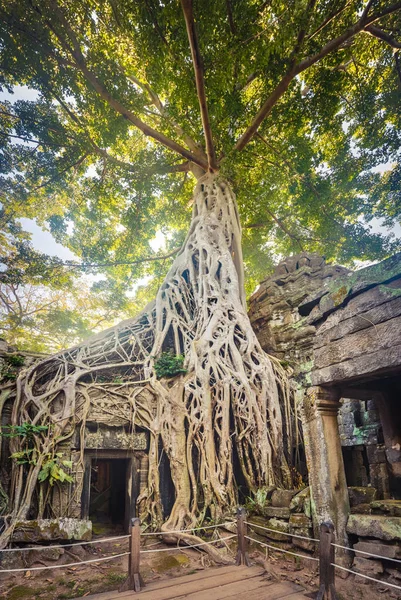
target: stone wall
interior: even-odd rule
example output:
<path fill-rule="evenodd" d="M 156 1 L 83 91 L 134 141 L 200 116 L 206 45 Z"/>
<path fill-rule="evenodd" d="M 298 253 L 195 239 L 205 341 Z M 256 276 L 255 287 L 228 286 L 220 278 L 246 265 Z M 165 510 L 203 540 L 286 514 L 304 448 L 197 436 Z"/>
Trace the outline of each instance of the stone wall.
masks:
<path fill-rule="evenodd" d="M 280 359 L 288 369 L 302 414 L 312 502 L 311 513 L 315 526 L 329 518 L 334 524 L 338 542 L 390 558 L 401 557 L 401 412 L 398 407 L 401 391 L 401 254 L 356 272 L 351 272 L 341 267 L 326 265 L 323 259 L 313 254 L 303 254 L 283 261 L 250 299 L 250 318 L 262 347 Z M 401 580 L 401 573 L 390 562 L 356 554 L 354 569 L 375 576 Z M 349 565 L 349 555 L 344 554 L 344 562 Z M 278 528 L 287 527 L 279 522 Z"/>
<path fill-rule="evenodd" d="M 292 370 L 292 381 L 305 388 L 310 382 L 310 372 L 313 362 L 313 343 L 316 332 L 316 327 L 308 323 L 305 316 L 307 312 L 307 298 L 315 293 L 319 293 L 326 283 L 348 273 L 348 269 L 335 265 L 327 265 L 322 257 L 316 254 L 304 253 L 287 259 L 279 264 L 271 276 L 262 281 L 258 289 L 249 300 L 249 316 L 254 330 L 262 347 L 266 352 L 275 356 Z M 298 310 L 302 303 L 305 307 L 303 311 Z"/>
<path fill-rule="evenodd" d="M 312 514 L 310 492 L 309 486 L 301 490 L 286 490 L 278 489 L 273 486 L 264 491 L 263 502 L 255 505 L 248 506 L 250 527 L 253 534 L 265 538 L 267 543 L 283 549 L 298 548 L 310 553 L 316 553 L 316 544 L 313 540 L 314 536 L 311 516 Z"/>
<path fill-rule="evenodd" d="M 375 399 L 367 400 L 343 399 L 338 416 L 338 422 L 346 475 L 348 485 L 357 487 L 370 486 L 375 489 L 377 498 L 385 499 L 390 497 L 389 473 L 383 434 L 383 430 Z"/>

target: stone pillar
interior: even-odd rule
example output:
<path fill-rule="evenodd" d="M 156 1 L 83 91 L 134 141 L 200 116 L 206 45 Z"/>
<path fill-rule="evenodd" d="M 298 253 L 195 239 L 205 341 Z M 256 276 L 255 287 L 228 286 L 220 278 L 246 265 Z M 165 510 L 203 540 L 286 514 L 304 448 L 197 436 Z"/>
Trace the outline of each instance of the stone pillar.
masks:
<path fill-rule="evenodd" d="M 305 449 L 311 490 L 312 510 L 315 532 L 317 531 L 321 523 L 329 520 L 333 523 L 338 544 L 348 545 L 348 540 L 346 532 L 346 525 L 350 510 L 347 485 L 337 420 L 337 416 L 340 405 L 338 392 L 332 388 L 313 387 L 306 391 L 303 409 L 303 425 L 305 441 Z"/>

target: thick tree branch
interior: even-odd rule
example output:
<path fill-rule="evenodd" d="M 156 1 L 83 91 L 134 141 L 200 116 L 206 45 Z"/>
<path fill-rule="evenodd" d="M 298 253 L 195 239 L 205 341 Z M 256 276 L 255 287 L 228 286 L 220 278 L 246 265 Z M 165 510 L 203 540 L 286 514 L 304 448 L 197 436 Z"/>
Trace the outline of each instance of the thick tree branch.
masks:
<path fill-rule="evenodd" d="M 291 82 L 296 76 L 321 60 L 330 53 L 337 50 L 346 42 L 362 31 L 366 30 L 373 23 L 384 16 L 391 14 L 401 9 L 401 1 L 378 13 L 368 16 L 366 9 L 371 7 L 369 2 L 361 18 L 341 35 L 331 40 L 321 48 L 319 52 L 306 58 L 297 64 L 291 65 L 289 69 L 275 89 L 267 99 L 258 112 L 249 127 L 236 143 L 234 150 L 242 150 L 256 133 L 264 119 L 268 116 L 274 106 L 287 90 Z"/>
<path fill-rule="evenodd" d="M 251 124 L 235 145 L 234 150 L 242 150 L 254 135 L 263 121 L 270 112 L 274 106 L 287 90 L 291 82 L 297 73 L 296 70 L 296 62 L 297 56 L 301 49 L 307 33 L 307 24 L 315 5 L 315 0 L 310 0 L 307 7 L 306 22 L 301 28 L 298 33 L 296 42 L 290 57 L 290 64 L 288 70 L 272 93 L 262 106 Z"/>
<path fill-rule="evenodd" d="M 96 153 L 103 158 L 113 164 L 134 173 L 142 173 L 147 170 L 134 164 L 127 163 L 110 154 L 105 150 L 100 147 L 89 137 L 89 140 Z M 190 162 L 188 161 L 175 165 L 160 165 L 158 168 L 150 169 L 150 173 L 154 173 L 163 174 L 179 172 L 190 172 Z"/>
<path fill-rule="evenodd" d="M 379 13 L 374 14 L 369 17 L 366 14 L 365 24 L 367 25 L 372 23 L 378 20 L 383 17 L 393 13 L 401 9 L 401 2 L 398 2 L 384 9 Z"/>
<path fill-rule="evenodd" d="M 181 3 L 186 24 L 187 33 L 191 52 L 195 75 L 196 88 L 200 107 L 202 123 L 205 137 L 207 156 L 208 154 L 208 166 L 212 171 L 217 169 L 217 163 L 213 141 L 211 128 L 208 111 L 206 97 L 203 68 L 203 63 L 197 37 L 194 20 L 192 0 L 181 0 Z"/>
<path fill-rule="evenodd" d="M 105 149 L 99 147 L 86 130 L 85 126 L 78 117 L 63 100 L 62 98 L 50 91 L 50 92 L 73 122 L 81 128 L 95 152 L 97 154 L 106 160 L 120 167 L 132 172 L 136 173 L 139 171 L 143 172 L 143 169 L 139 169 L 136 165 L 131 164 L 121 160 L 108 153 Z M 151 171 L 151 173 L 155 173 L 164 174 L 178 172 L 189 172 L 191 165 L 189 161 L 175 165 L 160 165 L 160 167 Z"/>
<path fill-rule="evenodd" d="M 46 23 L 56 36 L 66 51 L 71 53 L 77 66 L 90 84 L 104 101 L 116 111 L 133 124 L 145 135 L 154 139 L 166 147 L 182 156 L 188 160 L 206 169 L 207 165 L 195 155 L 179 144 L 169 138 L 162 133 L 157 131 L 145 123 L 127 108 L 118 100 L 113 97 L 102 82 L 98 78 L 88 67 L 85 59 L 82 53 L 79 43 L 62 10 L 59 6 L 56 0 L 49 0 L 49 4 L 71 43 L 73 47 L 70 47 L 66 40 L 57 29 L 52 25 L 51 21 L 46 20 Z"/>
<path fill-rule="evenodd" d="M 385 42 L 390 45 L 393 49 L 397 50 L 401 49 L 401 42 L 399 42 L 386 32 L 377 27 L 373 25 L 368 25 L 364 30 L 371 35 Z"/>
<path fill-rule="evenodd" d="M 144 83 L 134 76 L 132 75 L 126 75 L 126 77 L 143 90 L 149 97 L 152 103 L 157 109 L 160 116 L 169 120 L 169 121 L 174 128 L 177 134 L 183 139 L 185 143 L 192 152 L 206 162 L 207 158 L 205 153 L 193 139 L 184 131 L 180 125 L 173 120 L 171 118 L 167 113 L 166 109 L 156 92 L 151 87 L 148 83 Z"/>
<path fill-rule="evenodd" d="M 264 120 L 278 101 L 284 94 L 295 76 L 294 67 L 288 72 L 286 73 L 272 93 L 259 110 L 251 124 L 237 142 L 234 149 L 240 151 L 245 147 L 255 134 Z"/>

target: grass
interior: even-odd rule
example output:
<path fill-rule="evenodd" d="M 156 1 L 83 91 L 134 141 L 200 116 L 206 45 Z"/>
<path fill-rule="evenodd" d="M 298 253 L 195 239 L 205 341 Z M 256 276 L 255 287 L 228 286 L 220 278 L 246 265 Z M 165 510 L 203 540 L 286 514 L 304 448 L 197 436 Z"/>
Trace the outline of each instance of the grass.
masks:
<path fill-rule="evenodd" d="M 122 583 L 126 580 L 127 576 L 127 574 L 126 573 L 112 572 L 107 574 L 106 578 L 110 583 L 114 584 L 118 584 Z"/>

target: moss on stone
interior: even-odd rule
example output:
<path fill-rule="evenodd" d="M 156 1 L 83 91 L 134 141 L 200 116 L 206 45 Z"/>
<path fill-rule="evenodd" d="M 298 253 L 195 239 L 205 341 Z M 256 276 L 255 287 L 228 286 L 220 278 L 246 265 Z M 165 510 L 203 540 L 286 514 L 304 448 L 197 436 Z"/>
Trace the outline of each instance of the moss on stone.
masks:
<path fill-rule="evenodd" d="M 301 328 L 307 325 L 307 317 L 302 317 L 302 318 L 295 322 L 289 325 L 291 328 L 296 330 Z"/>
<path fill-rule="evenodd" d="M 189 563 L 189 557 L 183 554 L 175 555 L 176 556 L 171 555 L 163 556 L 159 557 L 152 566 L 155 571 L 159 573 L 162 573 L 171 569 L 178 568 L 183 565 Z"/>
<path fill-rule="evenodd" d="M 30 598 L 39 594 L 43 591 L 42 590 L 23 585 L 18 585 L 9 590 L 7 596 L 8 600 L 18 600 L 26 598 Z"/>
<path fill-rule="evenodd" d="M 331 296 L 333 300 L 335 306 L 340 306 L 348 294 L 349 293 L 349 289 L 344 285 L 343 285 L 335 292 L 331 293 Z"/>
<path fill-rule="evenodd" d="M 401 252 L 387 259 L 376 264 L 360 269 L 345 276 L 332 281 L 328 285 L 329 294 L 333 300 L 337 297 L 338 300 L 343 295 L 343 301 L 352 290 L 362 285 L 368 287 L 381 284 L 386 281 L 394 279 L 401 275 Z"/>

